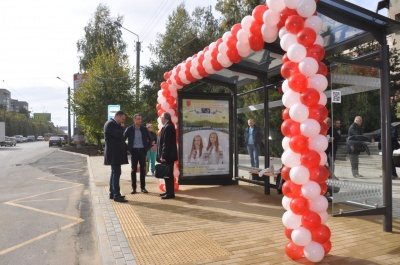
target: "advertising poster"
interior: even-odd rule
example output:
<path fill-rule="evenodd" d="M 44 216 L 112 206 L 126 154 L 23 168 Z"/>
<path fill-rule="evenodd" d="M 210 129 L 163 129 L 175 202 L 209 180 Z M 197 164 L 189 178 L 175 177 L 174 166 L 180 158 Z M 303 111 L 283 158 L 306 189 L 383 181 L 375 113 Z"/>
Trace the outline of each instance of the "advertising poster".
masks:
<path fill-rule="evenodd" d="M 223 99 L 200 99 L 184 98 L 181 103 L 182 113 L 182 163 L 182 177 L 199 176 L 209 176 L 228 175 L 230 172 L 230 136 L 229 113 L 230 107 L 229 100 Z"/>

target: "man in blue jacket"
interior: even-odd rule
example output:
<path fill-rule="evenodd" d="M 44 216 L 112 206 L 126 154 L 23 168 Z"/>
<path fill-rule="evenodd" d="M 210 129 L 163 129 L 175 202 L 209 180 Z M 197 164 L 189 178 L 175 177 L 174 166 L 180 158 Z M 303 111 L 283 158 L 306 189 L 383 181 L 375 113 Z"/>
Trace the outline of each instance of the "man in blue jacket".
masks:
<path fill-rule="evenodd" d="M 128 139 L 128 150 L 131 155 L 131 173 L 132 189 L 131 194 L 135 194 L 137 185 L 136 182 L 136 177 L 137 165 L 139 162 L 140 170 L 140 180 L 141 192 L 148 193 L 145 187 L 146 166 L 146 162 L 147 152 L 151 146 L 151 138 L 148 130 L 145 126 L 141 125 L 142 121 L 142 117 L 141 114 L 135 114 L 133 118 L 134 124 L 130 126 L 125 130 L 124 135 L 124 140 Z"/>
<path fill-rule="evenodd" d="M 263 141 L 262 143 L 263 138 L 263 135 L 260 127 L 256 125 L 255 124 L 253 119 L 249 119 L 248 122 L 248 128 L 245 129 L 244 134 L 244 141 L 248 151 L 250 157 L 251 167 L 259 168 L 259 155 L 260 151 L 264 146 Z"/>

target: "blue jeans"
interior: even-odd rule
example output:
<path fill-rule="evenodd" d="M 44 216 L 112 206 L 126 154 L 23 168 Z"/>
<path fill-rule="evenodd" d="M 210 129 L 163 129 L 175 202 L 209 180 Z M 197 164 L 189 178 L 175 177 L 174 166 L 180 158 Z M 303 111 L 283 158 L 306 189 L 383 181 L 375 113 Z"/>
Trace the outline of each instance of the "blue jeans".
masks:
<path fill-rule="evenodd" d="M 247 147 L 248 155 L 249 153 L 250 157 L 251 167 L 259 168 L 259 147 L 253 144 L 248 144 Z"/>
<path fill-rule="evenodd" d="M 147 153 L 148 167 L 153 174 L 155 171 L 156 152 L 157 151 L 150 151 L 150 149 Z"/>
<path fill-rule="evenodd" d="M 121 169 L 121 165 L 111 165 L 111 169 L 110 182 L 109 186 L 110 186 L 109 190 L 110 194 L 111 197 L 120 196 L 121 196 L 120 191 L 120 183 Z"/>

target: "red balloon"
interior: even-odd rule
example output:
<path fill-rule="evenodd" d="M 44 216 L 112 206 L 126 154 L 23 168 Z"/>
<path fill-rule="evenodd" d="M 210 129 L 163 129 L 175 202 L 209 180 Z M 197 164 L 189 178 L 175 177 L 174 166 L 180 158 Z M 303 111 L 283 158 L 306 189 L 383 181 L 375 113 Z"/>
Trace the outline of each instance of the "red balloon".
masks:
<path fill-rule="evenodd" d="M 314 119 L 321 123 L 328 117 L 328 111 L 326 107 L 322 105 L 318 104 L 319 105 L 314 105 L 309 107 L 309 119 Z"/>
<path fill-rule="evenodd" d="M 162 191 L 165 191 L 165 184 L 164 183 L 160 183 L 159 185 L 159 189 Z M 161 131 L 160 130 L 160 132 L 161 132 Z"/>
<path fill-rule="evenodd" d="M 263 21 L 259 22 L 261 21 L 253 20 L 255 21 L 252 21 L 249 28 L 249 32 L 254 35 L 258 35 L 262 37 L 261 28 L 263 25 Z"/>
<path fill-rule="evenodd" d="M 218 46 L 216 46 L 211 52 L 211 57 L 215 59 L 217 59 L 218 53 L 219 55 Z"/>
<path fill-rule="evenodd" d="M 290 180 L 290 175 L 289 175 L 291 168 L 286 166 L 282 166 L 284 167 L 281 170 L 281 177 L 286 181 Z"/>
<path fill-rule="evenodd" d="M 300 97 L 300 101 L 305 105 L 309 107 L 313 105 L 319 104 L 318 103 L 320 99 L 320 94 L 316 89 L 312 88 L 307 88 L 305 92 L 301 93 Z"/>
<path fill-rule="evenodd" d="M 175 182 L 174 183 L 174 191 L 178 191 L 179 189 L 179 184 Z"/>
<path fill-rule="evenodd" d="M 242 58 L 239 54 L 236 48 L 234 49 L 228 48 L 226 52 L 226 53 L 228 57 L 231 62 L 236 63 L 240 62 Z"/>
<path fill-rule="evenodd" d="M 293 76 L 292 74 L 288 80 L 289 87 L 294 91 L 297 92 L 305 92 L 307 89 L 308 84 L 308 80 L 306 76 L 300 73 L 294 73 Z"/>
<path fill-rule="evenodd" d="M 281 132 L 287 137 L 292 137 L 295 135 L 299 135 L 300 133 L 300 123 L 296 122 L 291 119 L 287 119 L 282 123 L 281 128 Z"/>
<path fill-rule="evenodd" d="M 325 195 L 327 192 L 328 188 L 327 183 L 321 183 L 319 184 L 321 189 L 320 195 Z"/>
<path fill-rule="evenodd" d="M 289 145 L 292 151 L 296 153 L 301 153 L 305 152 L 308 148 L 309 146 L 309 142 L 307 137 L 303 135 L 299 134 L 301 135 L 296 135 L 291 138 L 289 142 Z"/>
<path fill-rule="evenodd" d="M 323 183 L 325 183 L 329 176 L 329 170 L 324 166 L 318 165 L 320 166 L 314 167 L 309 169 L 310 175 L 310 181 L 314 181 L 320 184 Z"/>
<path fill-rule="evenodd" d="M 169 97 L 170 93 L 170 91 L 168 90 L 162 90 L 162 94 L 165 98 Z"/>
<path fill-rule="evenodd" d="M 201 64 L 199 59 L 199 63 L 197 67 L 196 68 L 200 76 L 205 77 L 209 75 L 206 71 L 202 64 L 202 62 Z M 204 56 L 203 59 L 204 61 Z"/>
<path fill-rule="evenodd" d="M 253 15 L 254 19 L 260 22 L 263 22 L 263 15 L 266 10 L 268 10 L 268 7 L 265 5 L 259 5 L 255 7 L 252 12 L 252 17 Z"/>
<path fill-rule="evenodd" d="M 317 167 L 319 165 L 320 161 L 320 156 L 318 152 L 314 150 L 308 150 L 307 152 L 302 154 L 300 160 L 301 160 L 301 164 L 306 167 L 309 168 Z"/>
<path fill-rule="evenodd" d="M 320 62 L 318 62 L 319 64 L 319 68 L 317 72 L 317 74 L 320 74 L 326 76 L 328 72 L 328 68 L 327 67 L 324 63 Z"/>
<path fill-rule="evenodd" d="M 284 63 L 288 61 L 290 61 L 290 60 L 287 55 L 287 53 L 285 53 L 282 58 L 282 63 Z"/>
<path fill-rule="evenodd" d="M 302 185 L 295 184 L 295 183 L 290 180 L 286 180 L 282 186 L 282 191 L 284 195 L 290 198 L 292 198 L 299 197 L 301 193 L 301 189 Z"/>
<path fill-rule="evenodd" d="M 302 221 L 301 219 L 302 225 L 302 226 L 310 230 L 312 230 L 318 228 L 320 225 L 321 227 L 321 218 L 319 214 L 313 211 L 309 211 L 302 216 Z"/>
<path fill-rule="evenodd" d="M 290 229 L 285 227 L 285 235 L 290 241 L 291 239 L 291 234 L 293 230 L 294 229 Z"/>
<path fill-rule="evenodd" d="M 183 83 L 177 73 L 173 78 L 175 78 L 176 83 L 180 86 L 185 86 L 185 84 Z"/>
<path fill-rule="evenodd" d="M 290 61 L 286 61 L 288 62 L 283 63 L 281 67 L 281 74 L 283 78 L 288 79 L 292 74 L 299 73 L 298 63 Z"/>
<path fill-rule="evenodd" d="M 317 44 L 312 44 L 314 45 L 310 45 L 307 49 L 307 57 L 311 57 L 318 61 L 320 61 L 324 58 L 325 54 L 325 50 L 324 49 L 321 45 Z"/>
<path fill-rule="evenodd" d="M 323 244 L 330 240 L 331 235 L 331 231 L 330 230 L 326 225 L 322 224 L 322 225 L 311 231 L 312 241 L 314 241 L 318 243 Z"/>
<path fill-rule="evenodd" d="M 324 122 L 320 122 L 320 128 L 321 126 L 320 133 L 320 134 L 325 135 L 326 135 L 329 129 L 326 123 Z"/>
<path fill-rule="evenodd" d="M 288 257 L 292 259 L 292 260 L 296 260 L 302 258 L 303 254 L 304 247 L 303 246 L 299 246 L 295 244 L 291 241 L 287 243 L 285 247 L 285 251 Z"/>
<path fill-rule="evenodd" d="M 236 37 L 235 36 L 231 36 L 227 39 L 226 44 L 229 49 L 237 50 L 236 45 L 236 44 L 238 41 Z"/>
<path fill-rule="evenodd" d="M 289 111 L 290 109 L 289 108 L 285 108 L 282 112 L 282 119 L 285 120 L 290 118 Z"/>
<path fill-rule="evenodd" d="M 161 109 L 157 111 L 158 116 L 160 117 L 165 111 L 166 110 Z"/>
<path fill-rule="evenodd" d="M 166 82 L 162 82 L 160 86 L 162 90 L 168 90 L 169 86 L 170 85 Z"/>
<path fill-rule="evenodd" d="M 158 103 L 156 106 L 156 109 L 159 110 L 161 109 L 161 104 Z"/>
<path fill-rule="evenodd" d="M 293 213 L 300 215 L 302 215 L 308 212 L 310 207 L 308 199 L 304 198 L 306 197 L 299 196 L 292 199 L 290 203 L 290 208 Z"/>
<path fill-rule="evenodd" d="M 331 246 L 331 241 L 329 240 L 323 244 L 322 245 L 322 246 L 324 249 L 325 254 L 328 254 L 331 250 L 332 244 Z"/>
<path fill-rule="evenodd" d="M 301 16 L 297 15 L 293 15 L 289 17 L 288 17 L 286 21 L 285 22 L 285 26 L 288 32 L 294 34 L 296 34 L 300 32 L 304 27 L 304 20 Z"/>
<path fill-rule="evenodd" d="M 278 30 L 279 29 L 284 26 L 286 21 L 289 16 L 294 15 L 298 15 L 297 11 L 295 9 L 285 8 L 281 13 L 280 17 L 280 21 L 277 26 L 278 26 Z"/>
<path fill-rule="evenodd" d="M 317 33 L 311 28 L 306 27 L 302 29 L 297 33 L 297 41 L 298 43 L 304 45 L 302 46 L 308 47 L 314 43 L 316 39 Z"/>
<path fill-rule="evenodd" d="M 259 51 L 263 49 L 264 47 L 264 41 L 262 36 L 261 33 L 258 35 L 257 35 L 250 33 L 249 36 L 249 44 L 250 48 L 254 51 Z"/>
<path fill-rule="evenodd" d="M 217 71 L 219 71 L 223 69 L 223 66 L 219 63 L 217 59 L 213 58 L 210 61 L 211 64 L 213 69 Z"/>
<path fill-rule="evenodd" d="M 238 24 L 234 24 L 231 28 L 231 34 L 236 37 L 238 32 L 242 27 L 240 23 L 236 23 Z"/>

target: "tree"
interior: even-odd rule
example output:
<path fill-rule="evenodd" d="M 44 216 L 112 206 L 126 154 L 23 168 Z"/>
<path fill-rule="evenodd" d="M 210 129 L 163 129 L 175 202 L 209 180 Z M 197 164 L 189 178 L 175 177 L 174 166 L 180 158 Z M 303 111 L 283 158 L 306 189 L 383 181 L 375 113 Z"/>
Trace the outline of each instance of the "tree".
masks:
<path fill-rule="evenodd" d="M 254 8 L 258 5 L 263 4 L 261 3 L 266 1 L 254 0 L 245 0 L 241 1 L 233 0 L 218 0 L 215 9 L 222 13 L 222 19 L 220 27 L 223 32 L 229 31 L 232 26 L 237 23 L 240 23 L 243 18 L 248 15 L 251 15 Z"/>
<path fill-rule="evenodd" d="M 125 111 L 128 117 L 133 115 L 134 104 L 132 104 L 133 94 L 132 88 L 134 83 L 132 76 L 133 74 L 126 60 L 121 62 L 117 53 L 107 53 L 105 52 L 97 55 L 89 66 L 87 74 L 87 78 L 80 89 L 74 93 L 72 104 L 77 115 L 79 124 L 81 124 L 81 129 L 90 140 L 97 139 L 98 146 L 101 148 L 100 140 L 103 133 L 103 126 L 107 118 L 107 105 L 120 105 L 121 109 Z M 129 124 L 128 118 L 127 123 Z"/>
<path fill-rule="evenodd" d="M 85 36 L 77 42 L 78 53 L 82 53 L 79 62 L 81 71 L 86 71 L 91 61 L 98 55 L 103 52 L 116 53 L 122 58 L 126 58 L 126 44 L 122 39 L 122 33 L 119 27 L 114 22 L 122 23 L 124 17 L 119 16 L 114 20 L 110 18 L 110 11 L 107 5 L 99 4 L 94 15 L 94 18 L 89 21 L 88 25 L 84 28 Z"/>

